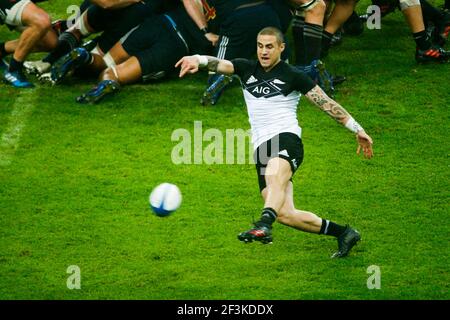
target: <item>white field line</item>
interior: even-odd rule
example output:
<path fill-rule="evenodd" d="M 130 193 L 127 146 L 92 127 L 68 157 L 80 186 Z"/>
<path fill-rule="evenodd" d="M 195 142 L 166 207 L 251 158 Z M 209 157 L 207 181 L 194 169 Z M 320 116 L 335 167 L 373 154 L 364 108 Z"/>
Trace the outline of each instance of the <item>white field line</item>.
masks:
<path fill-rule="evenodd" d="M 0 166 L 7 166 L 10 164 L 15 153 L 18 148 L 21 136 L 27 122 L 28 117 L 30 116 L 34 108 L 35 102 L 35 98 L 37 94 L 36 90 L 24 89 L 22 90 L 14 103 L 12 112 L 8 123 L 6 129 L 2 135 L 0 141 Z"/>

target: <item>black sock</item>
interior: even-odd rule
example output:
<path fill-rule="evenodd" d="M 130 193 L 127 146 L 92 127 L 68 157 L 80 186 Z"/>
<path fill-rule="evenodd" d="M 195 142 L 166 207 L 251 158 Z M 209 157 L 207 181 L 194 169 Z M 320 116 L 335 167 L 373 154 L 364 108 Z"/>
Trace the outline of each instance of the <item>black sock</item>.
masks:
<path fill-rule="evenodd" d="M 5 42 L 1 42 L 3 43 L 0 43 L 0 59 L 4 58 L 7 54 L 5 46 Z"/>
<path fill-rule="evenodd" d="M 320 25 L 308 23 L 305 23 L 303 36 L 306 50 L 305 54 L 306 64 L 309 65 L 312 61 L 317 60 L 320 58 L 321 47 L 322 43 L 322 39 L 323 27 Z"/>
<path fill-rule="evenodd" d="M 329 48 L 330 48 L 332 39 L 334 35 L 324 30 L 322 35 L 321 54 L 321 58 L 323 58 L 327 56 Z"/>
<path fill-rule="evenodd" d="M 19 71 L 17 72 L 22 72 L 23 64 L 23 62 L 20 62 L 16 60 L 13 58 L 12 57 L 9 66 L 9 70 L 10 72 L 14 72 Z"/>
<path fill-rule="evenodd" d="M 414 33 L 413 36 L 417 46 L 420 50 L 427 50 L 431 47 L 431 43 L 427 36 L 427 34 L 425 30 L 417 33 Z"/>
<path fill-rule="evenodd" d="M 271 228 L 272 224 L 275 222 L 277 215 L 276 211 L 273 209 L 268 207 L 263 209 L 260 220 L 256 223 L 259 225 L 261 225 Z"/>
<path fill-rule="evenodd" d="M 439 23 L 440 19 L 442 18 L 442 14 L 440 10 L 435 7 L 425 0 L 421 0 L 420 2 L 421 4 L 424 21 L 425 22 L 432 21 L 435 25 Z"/>
<path fill-rule="evenodd" d="M 304 27 L 305 23 L 304 18 L 296 16 L 293 20 L 292 29 L 293 38 L 294 42 L 295 58 L 295 64 L 298 65 L 306 65 L 306 50 L 304 40 Z"/>
<path fill-rule="evenodd" d="M 57 47 L 42 60 L 43 61 L 52 64 L 60 58 L 78 46 L 80 42 L 77 37 L 73 34 L 69 32 L 63 32 L 59 37 Z"/>
<path fill-rule="evenodd" d="M 344 30 L 345 34 L 356 36 L 360 35 L 363 33 L 364 29 L 364 25 L 359 16 L 354 10 L 351 15 L 344 24 L 342 29 Z"/>
<path fill-rule="evenodd" d="M 322 224 L 319 234 L 331 235 L 332 236 L 338 237 L 346 230 L 346 226 L 342 226 L 328 220 L 322 219 Z"/>

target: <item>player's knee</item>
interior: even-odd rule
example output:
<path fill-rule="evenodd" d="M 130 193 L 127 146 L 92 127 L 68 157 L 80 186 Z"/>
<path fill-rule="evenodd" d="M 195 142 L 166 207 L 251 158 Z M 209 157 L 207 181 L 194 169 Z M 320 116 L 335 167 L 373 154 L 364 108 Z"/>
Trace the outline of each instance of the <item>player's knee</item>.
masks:
<path fill-rule="evenodd" d="M 119 76 L 117 70 L 115 66 L 113 66 L 105 69 L 102 75 L 102 79 L 105 80 L 112 80 L 119 81 Z"/>
<path fill-rule="evenodd" d="M 408 9 L 412 7 L 420 6 L 420 0 L 399 0 L 399 4 L 402 11 Z"/>
<path fill-rule="evenodd" d="M 325 13 L 326 9 L 326 5 L 325 1 L 321 0 L 316 0 L 315 4 L 313 6 L 310 10 L 307 11 L 308 13 L 316 16 L 323 16 Z"/>
<path fill-rule="evenodd" d="M 274 175 L 266 175 L 266 183 L 267 187 L 270 192 L 274 192 L 283 191 L 285 188 L 285 182 L 280 176 Z"/>
<path fill-rule="evenodd" d="M 49 31 L 51 27 L 51 21 L 50 16 L 46 13 L 42 11 L 34 17 L 32 24 L 41 32 L 44 32 L 42 33 Z"/>

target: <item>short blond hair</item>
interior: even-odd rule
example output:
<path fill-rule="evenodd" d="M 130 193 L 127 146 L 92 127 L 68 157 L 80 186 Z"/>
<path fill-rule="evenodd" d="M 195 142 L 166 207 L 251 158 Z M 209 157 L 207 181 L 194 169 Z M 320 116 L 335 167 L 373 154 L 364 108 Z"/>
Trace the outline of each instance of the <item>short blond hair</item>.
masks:
<path fill-rule="evenodd" d="M 265 27 L 258 33 L 258 37 L 261 35 L 270 35 L 275 36 L 278 44 L 280 45 L 285 42 L 283 33 L 277 28 L 275 27 Z"/>

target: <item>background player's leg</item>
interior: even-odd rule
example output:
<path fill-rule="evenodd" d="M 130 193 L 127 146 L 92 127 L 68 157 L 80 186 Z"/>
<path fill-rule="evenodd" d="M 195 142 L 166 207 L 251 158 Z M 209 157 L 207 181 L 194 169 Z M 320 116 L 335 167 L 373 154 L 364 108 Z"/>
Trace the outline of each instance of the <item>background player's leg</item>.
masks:
<path fill-rule="evenodd" d="M 337 0 L 334 7 L 332 12 L 328 20 L 324 29 L 324 35 L 322 43 L 322 57 L 325 57 L 330 47 L 333 36 L 342 26 L 348 19 L 352 14 L 356 5 L 357 1 L 353 0 Z"/>
<path fill-rule="evenodd" d="M 22 21 L 26 28 L 21 35 L 14 51 L 13 57 L 16 61 L 23 62 L 27 56 L 41 39 L 49 32 L 51 27 L 51 23 L 50 18 L 46 12 L 32 3 L 29 3 L 24 9 L 22 15 Z"/>
<path fill-rule="evenodd" d="M 400 1 L 400 5 L 404 16 L 413 34 L 414 39 L 416 43 L 416 61 L 421 62 L 439 62 L 446 61 L 450 59 L 450 52 L 444 50 L 440 47 L 436 45 L 432 45 L 431 41 L 428 36 L 426 32 L 420 3 L 414 4 L 416 5 L 411 5 L 410 1 Z"/>
<path fill-rule="evenodd" d="M 14 52 L 9 64 L 8 71 L 4 73 L 3 77 L 7 82 L 16 87 L 24 88 L 33 87 L 33 86 L 26 78 L 23 72 L 23 64 L 27 56 L 50 30 L 51 26 L 50 17 L 45 11 L 38 7 L 33 2 L 27 2 L 18 13 L 22 16 L 14 18 L 19 21 L 14 22 L 16 26 L 24 26 L 25 28 L 21 34 L 17 43 L 12 42 L 15 45 Z M 2 49 L 3 53 L 7 53 L 7 51 Z M 16 6 L 21 5 L 20 1 Z"/>
<path fill-rule="evenodd" d="M 132 56 L 121 64 L 105 69 L 100 76 L 100 82 L 93 88 L 86 93 L 78 97 L 76 102 L 85 104 L 88 103 L 98 103 L 107 96 L 111 95 L 118 91 L 119 91 L 121 85 L 134 83 L 142 79 L 142 70 L 139 62 L 136 57 Z"/>
<path fill-rule="evenodd" d="M 130 58 L 113 68 L 108 68 L 100 75 L 100 80 L 110 80 L 117 81 L 119 84 L 124 85 L 134 83 L 140 81 L 142 77 L 142 70 L 139 61 L 135 56 L 130 57 Z"/>
<path fill-rule="evenodd" d="M 111 49 L 110 51 L 105 54 L 97 46 L 97 49 L 90 52 L 85 51 L 88 58 L 85 59 L 86 63 L 81 66 L 93 72 L 101 72 L 107 68 L 112 67 L 119 65 L 131 57 L 124 49 L 121 43 L 117 42 Z"/>
<path fill-rule="evenodd" d="M 35 44 L 35 46 L 31 49 L 30 53 L 33 52 L 42 52 L 49 51 L 55 48 L 58 40 L 55 32 L 51 29 Z M 21 39 L 14 39 L 16 40 L 6 41 L 5 44 L 5 48 L 6 54 L 10 54 L 15 52 L 19 44 L 20 40 Z"/>
<path fill-rule="evenodd" d="M 409 7 L 403 9 L 402 12 L 412 32 L 415 33 L 426 30 L 425 29 L 424 23 L 423 21 L 422 10 L 420 5 L 417 5 Z"/>
<path fill-rule="evenodd" d="M 305 12 L 305 21 L 303 33 L 303 37 L 305 49 L 305 61 L 307 65 L 314 61 L 320 59 L 321 45 L 322 41 L 323 25 L 326 8 L 324 1 L 318 0 L 316 5 L 312 9 Z"/>

